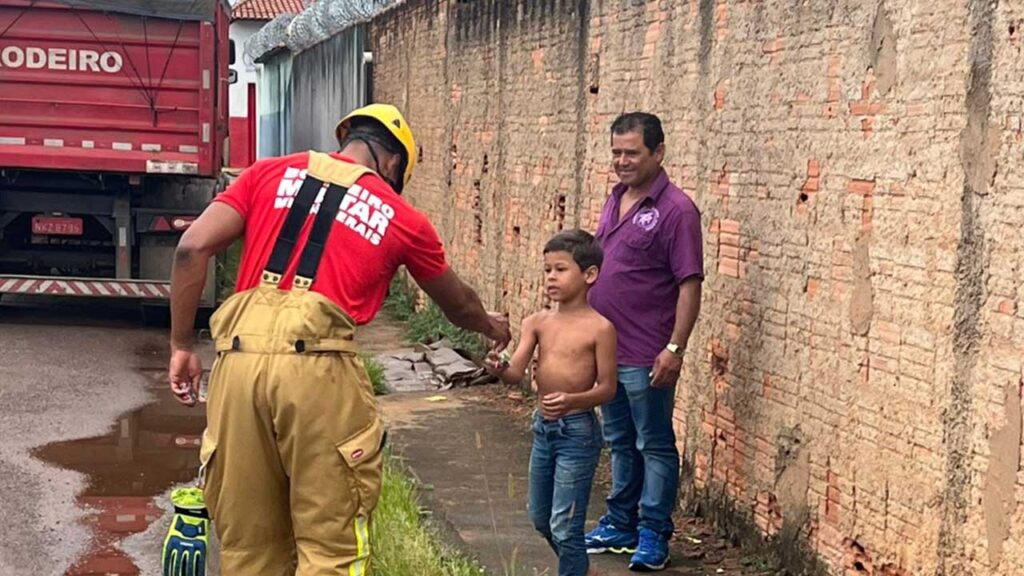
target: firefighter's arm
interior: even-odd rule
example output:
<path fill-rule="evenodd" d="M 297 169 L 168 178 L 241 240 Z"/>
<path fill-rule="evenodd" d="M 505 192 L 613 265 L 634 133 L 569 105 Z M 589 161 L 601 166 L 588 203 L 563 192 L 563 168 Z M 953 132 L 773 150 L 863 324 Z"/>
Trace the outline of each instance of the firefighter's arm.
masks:
<path fill-rule="evenodd" d="M 182 236 L 175 251 L 171 280 L 171 350 L 190 350 L 193 344 L 195 316 L 206 280 L 209 258 L 224 250 L 244 232 L 244 219 L 235 209 L 222 202 L 212 202 Z"/>
<path fill-rule="evenodd" d="M 417 282 L 420 287 L 441 309 L 452 323 L 462 328 L 480 333 L 495 342 L 495 350 L 499 352 L 505 348 L 511 339 L 508 318 L 499 314 L 487 312 L 475 290 L 459 278 L 450 268 L 439 276 L 431 279 Z"/>

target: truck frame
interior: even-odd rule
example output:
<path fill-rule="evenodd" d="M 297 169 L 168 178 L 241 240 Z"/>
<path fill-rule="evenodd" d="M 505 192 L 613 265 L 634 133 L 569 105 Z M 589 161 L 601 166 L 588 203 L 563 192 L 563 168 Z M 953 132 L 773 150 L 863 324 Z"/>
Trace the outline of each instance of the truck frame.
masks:
<path fill-rule="evenodd" d="M 146 303 L 167 303 L 173 251 L 182 234 L 223 185 L 221 170 L 228 124 L 229 61 L 233 52 L 228 39 L 230 7 L 222 0 L 0 0 L 0 294 L 45 295 L 138 299 Z M 215 284 L 212 264 L 202 305 L 215 306 Z"/>

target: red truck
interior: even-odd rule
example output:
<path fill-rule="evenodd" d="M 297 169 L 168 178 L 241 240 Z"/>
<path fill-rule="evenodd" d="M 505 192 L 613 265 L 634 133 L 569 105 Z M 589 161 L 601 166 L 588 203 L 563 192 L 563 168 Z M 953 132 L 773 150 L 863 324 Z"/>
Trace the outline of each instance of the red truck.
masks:
<path fill-rule="evenodd" d="M 225 0 L 0 0 L 0 294 L 38 294 L 72 296 L 134 298 L 151 304 L 167 300 L 173 250 L 179 237 L 218 191 L 228 122 L 229 62 L 234 54 L 228 38 L 230 7 Z M 214 306 L 214 284 L 211 272 L 203 304 Z"/>

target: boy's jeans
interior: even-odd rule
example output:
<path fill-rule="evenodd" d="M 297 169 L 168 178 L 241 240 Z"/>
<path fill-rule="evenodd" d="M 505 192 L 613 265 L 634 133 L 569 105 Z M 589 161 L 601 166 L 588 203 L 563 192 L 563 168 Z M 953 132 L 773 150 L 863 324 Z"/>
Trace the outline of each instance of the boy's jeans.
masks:
<path fill-rule="evenodd" d="M 673 530 L 672 515 L 676 502 L 679 479 L 679 456 L 672 422 L 675 388 L 655 388 L 651 386 L 650 367 L 636 367 L 618 366 L 619 385 L 614 399 L 602 407 L 604 437 L 611 449 L 612 489 L 607 499 L 607 514 L 602 520 L 624 530 L 634 530 L 638 527 L 649 529 L 667 538 L 671 536 Z"/>
<path fill-rule="evenodd" d="M 600 426 L 593 411 L 588 411 L 551 421 L 543 420 L 539 412 L 535 414 L 533 425 L 534 439 L 530 464 L 529 497 L 528 510 L 535 527 L 548 541 L 559 558 L 558 576 L 585 576 L 589 566 L 584 540 L 584 527 L 592 482 L 600 454 L 602 444 Z"/>

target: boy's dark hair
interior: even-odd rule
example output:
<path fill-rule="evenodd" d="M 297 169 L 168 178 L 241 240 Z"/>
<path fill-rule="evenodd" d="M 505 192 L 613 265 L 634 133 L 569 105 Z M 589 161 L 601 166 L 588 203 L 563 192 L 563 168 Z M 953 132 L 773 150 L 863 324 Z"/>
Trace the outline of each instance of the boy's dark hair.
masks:
<path fill-rule="evenodd" d="M 400 154 L 404 159 L 406 152 L 403 146 L 391 132 L 376 119 L 357 116 L 351 120 L 349 130 L 345 137 L 340 144 L 341 149 L 355 141 L 363 141 L 375 143 L 391 154 Z"/>
<path fill-rule="evenodd" d="M 632 112 L 619 115 L 611 125 L 611 134 L 620 135 L 632 132 L 640 132 L 643 137 L 644 144 L 652 153 L 664 140 L 664 134 L 660 119 L 655 115 L 642 112 Z"/>
<path fill-rule="evenodd" d="M 544 255 L 551 252 L 566 252 L 570 254 L 575 262 L 579 265 L 580 269 L 584 271 L 593 266 L 600 269 L 603 262 L 603 250 L 593 235 L 581 229 L 573 229 L 560 232 L 552 237 L 546 244 L 543 251 Z"/>

